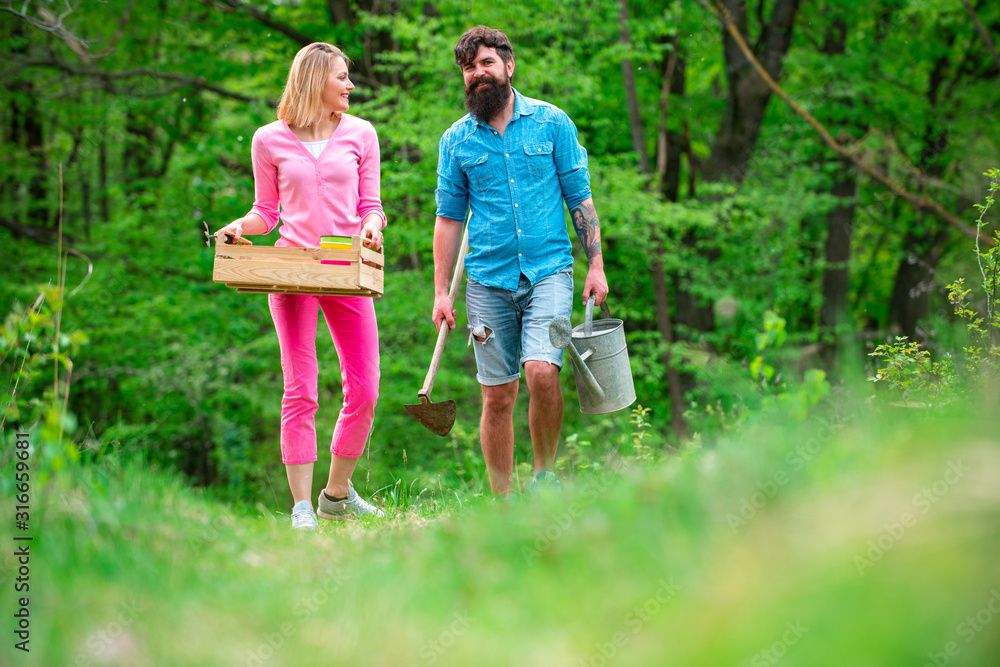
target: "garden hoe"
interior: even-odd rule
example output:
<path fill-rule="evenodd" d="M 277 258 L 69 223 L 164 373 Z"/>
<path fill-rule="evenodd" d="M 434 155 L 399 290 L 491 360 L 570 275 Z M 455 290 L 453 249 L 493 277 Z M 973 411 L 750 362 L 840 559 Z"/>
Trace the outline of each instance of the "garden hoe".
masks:
<path fill-rule="evenodd" d="M 442 322 L 428 372 L 422 387 L 418 392 L 420 404 L 405 404 L 406 408 L 415 419 L 437 435 L 446 436 L 450 431 L 456 419 L 456 403 L 452 400 L 437 403 L 431 402 L 430 395 L 440 365 L 447 336 L 450 330 L 446 322 Z M 450 287 L 449 297 L 453 305 L 457 297 L 464 268 L 464 261 L 468 246 L 468 218 L 465 228 Z"/>

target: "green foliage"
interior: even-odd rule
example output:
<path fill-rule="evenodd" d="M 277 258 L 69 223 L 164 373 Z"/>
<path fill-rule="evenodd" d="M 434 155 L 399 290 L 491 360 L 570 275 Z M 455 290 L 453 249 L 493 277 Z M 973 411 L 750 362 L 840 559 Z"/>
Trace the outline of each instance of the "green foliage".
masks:
<path fill-rule="evenodd" d="M 995 405 L 977 409 L 997 370 L 997 253 L 978 248 L 974 262 L 928 209 L 917 211 L 882 186 L 846 168 L 789 108 L 772 98 L 747 168 L 706 184 L 700 169 L 714 150 L 731 90 L 721 30 L 701 2 L 629 3 L 631 44 L 621 43 L 620 1 L 363 3 L 320 2 L 215 3 L 113 1 L 72 5 L 65 27 L 87 41 L 92 56 L 81 57 L 56 34 L 36 30 L 9 12 L 0 13 L 0 33 L 8 47 L 0 99 L 0 244 L 3 371 L 15 389 L 4 409 L 3 450 L 21 427 L 32 434 L 44 533 L 31 563 L 49 579 L 33 593 L 33 627 L 44 664 L 248 664 L 274 653 L 276 663 L 414 664 L 462 611 L 477 619 L 435 664 L 547 664 L 559 659 L 597 664 L 612 646 L 620 662 L 638 664 L 747 664 L 779 638 L 794 608 L 811 634 L 788 652 L 796 664 L 912 664 L 950 645 L 955 613 L 976 614 L 996 567 L 995 455 Z M 614 315 L 624 320 L 639 402 L 633 410 L 597 416 L 579 414 L 571 374 L 562 372 L 566 411 L 557 468 L 565 494 L 551 503 L 526 495 L 532 469 L 525 390 L 515 407 L 515 491 L 510 504 L 491 506 L 478 435 L 480 400 L 462 312 L 435 386 L 435 398 L 457 400 L 459 419 L 446 439 L 431 435 L 401 408 L 415 400 L 433 347 L 431 251 L 437 139 L 465 111 L 451 48 L 462 31 L 477 22 L 504 27 L 515 43 L 519 92 L 557 104 L 573 117 L 589 156 Z M 254 129 L 270 121 L 297 43 L 281 27 L 341 45 L 354 61 L 352 112 L 373 122 L 380 136 L 388 261 L 385 297 L 378 301 L 382 378 L 375 428 L 354 482 L 392 515 L 373 526 L 326 526 L 308 545 L 287 530 L 288 490 L 278 453 L 281 365 L 266 300 L 210 283 L 211 253 L 203 246 L 202 220 L 216 228 L 247 211 L 254 196 L 248 149 Z M 960 216 L 997 151 L 995 64 L 960 3 L 932 0 L 873 3 L 833 0 L 801 4 L 779 83 L 859 157 Z M 861 347 L 847 347 L 842 369 L 813 360 L 829 333 L 820 329 L 828 214 L 845 205 L 852 209 L 849 316 L 842 333 L 886 340 L 900 268 L 929 254 L 916 237 L 942 256 L 936 275 L 983 275 L 984 295 L 960 279 L 949 285 L 950 310 L 932 279 L 921 286 L 939 323 L 953 313 L 968 325 L 965 354 L 903 337 L 876 349 L 890 398 L 937 408 L 917 426 L 894 413 L 855 407 L 850 377 Z M 645 144 L 652 153 L 665 130 L 682 147 L 677 202 L 663 199 L 660 177 L 640 173 L 628 126 L 622 68 L 627 58 L 634 64 Z M 317 342 L 321 361 L 317 486 L 323 483 L 342 387 L 335 351 L 324 333 Z M 974 466 L 900 541 L 892 518 L 914 512 L 914 494 L 937 488 L 955 460 Z M 60 164 L 64 166 L 66 243 L 77 253 L 62 259 L 67 285 L 85 284 L 71 291 L 34 287 L 51 276 Z M 671 433 L 665 355 L 681 374 L 691 442 Z M 653 265 L 662 267 L 675 337 L 668 345 L 659 329 Z M 660 605 L 623 647 L 613 633 L 654 599 Z M 961 650 L 969 664 L 987 664 L 997 644 L 984 635 Z M 748 38 L 760 47 L 772 2 L 747 13 Z M 724 642 L 662 642 L 658 637 L 715 637 L 722 615 L 729 625 Z M 985 26 L 1000 22 L 1000 4 L 974 3 Z M 992 170 L 990 194 L 978 210 L 984 234 L 998 179 Z M 703 330 L 676 316 L 706 310 L 713 322 Z M 662 76 L 670 53 L 679 60 L 668 97 Z M 668 604 L 655 597 L 674 576 L 682 589 Z M 0 490 L 11 484 L 8 456 L 0 458 Z M 845 176 L 854 184 L 849 194 L 832 194 Z M 123 604 L 139 610 L 121 624 Z M 587 269 L 576 263 L 577 290 Z"/>
<path fill-rule="evenodd" d="M 923 401 L 932 408 L 949 402 L 975 389 L 982 390 L 995 384 L 1000 366 L 1000 347 L 997 343 L 1000 314 L 995 308 L 1000 286 L 1000 258 L 996 244 L 984 251 L 980 250 L 978 236 L 976 242 L 976 258 L 982 277 L 986 314 L 985 318 L 971 306 L 972 290 L 965 288 L 965 280 L 960 278 L 947 285 L 949 302 L 953 305 L 955 315 L 966 322 L 967 329 L 972 338 L 972 344 L 963 349 L 964 368 L 972 378 L 971 385 L 959 382 L 952 353 L 946 352 L 939 361 L 933 361 L 930 352 L 920 344 L 903 337 L 896 337 L 895 342 L 879 345 L 869 356 L 884 359 L 884 364 L 869 381 L 877 383 L 883 382 L 907 404 L 914 400 Z M 977 223 L 977 232 L 982 230 L 986 214 L 994 202 L 994 193 L 1000 190 L 1000 170 L 992 169 L 984 174 L 991 180 L 984 204 L 975 204 L 980 213 Z M 995 234 L 995 241 L 1000 245 L 1000 234 Z"/>
<path fill-rule="evenodd" d="M 884 359 L 884 364 L 869 381 L 877 383 L 884 382 L 892 390 L 898 392 L 905 405 L 915 400 L 925 400 L 927 405 L 934 407 L 953 399 L 956 378 L 953 361 L 950 354 L 945 354 L 941 361 L 932 361 L 930 352 L 916 342 L 907 341 L 906 337 L 896 337 L 895 342 L 879 345 L 869 356 Z"/>
<path fill-rule="evenodd" d="M 759 354 L 750 362 L 749 367 L 751 376 L 760 383 L 761 387 L 767 387 L 775 378 L 775 370 L 773 366 L 764 363 L 763 353 L 770 348 L 780 348 L 785 341 L 787 336 L 785 320 L 772 311 L 766 311 L 764 319 L 764 331 L 756 335 L 756 344 Z"/>
<path fill-rule="evenodd" d="M 644 408 L 640 404 L 632 410 L 632 418 L 630 421 L 634 428 L 632 436 L 632 441 L 633 455 L 638 462 L 643 463 L 649 463 L 655 460 L 655 451 L 643 441 L 651 435 L 648 431 L 650 425 L 646 420 L 650 412 L 650 408 Z"/>
<path fill-rule="evenodd" d="M 54 475 L 79 461 L 79 451 L 72 439 L 77 430 L 77 416 L 67 408 L 74 365 L 72 358 L 88 340 L 84 332 L 61 329 L 61 318 L 65 300 L 63 288 L 47 285 L 40 287 L 37 299 L 29 306 L 15 302 L 0 326 L 0 373 L 8 379 L 9 390 L 3 413 L 0 417 L 0 439 L 6 452 L 14 452 L 13 442 L 18 433 L 29 434 L 35 463 L 35 478 L 43 484 Z M 3 483 L 4 488 L 10 480 L 6 478 Z"/>
<path fill-rule="evenodd" d="M 789 381 L 767 361 L 768 357 L 780 350 L 787 337 L 785 319 L 771 311 L 766 311 L 764 321 L 764 330 L 756 335 L 758 355 L 749 363 L 749 372 L 759 391 L 763 416 L 769 417 L 777 411 L 786 412 L 801 420 L 805 419 L 813 408 L 829 394 L 830 386 L 824 371 L 817 369 L 806 370 L 801 381 Z"/>
<path fill-rule="evenodd" d="M 41 535 L 31 546 L 32 584 L 41 572 L 47 585 L 31 586 L 32 655 L 42 664 L 210 665 L 324 663 L 406 665 L 434 655 L 434 665 L 545 664 L 557 645 L 561 661 L 596 664 L 612 649 L 623 665 L 749 665 L 777 643 L 796 664 L 913 664 L 957 641 L 964 664 L 987 665 L 996 654 L 996 639 L 986 630 L 965 644 L 955 621 L 988 608 L 995 583 L 1000 504 L 993 490 L 1000 468 L 993 443 L 998 424 L 995 414 L 956 411 L 914 424 L 856 406 L 821 423 L 765 424 L 684 457 L 669 457 L 650 467 L 595 470 L 564 482 L 560 497 L 516 500 L 497 507 L 464 493 L 428 509 L 425 498 L 372 524 L 323 522 L 317 535 L 292 534 L 286 515 L 220 502 L 136 453 L 116 453 L 74 470 L 61 494 L 38 494 Z M 794 645 L 780 646 L 789 626 L 809 630 Z M 13 665 L 21 656 L 5 641 L 0 660 Z M 671 635 L 712 641 L 662 641 Z M 720 616 L 728 631 L 718 634 Z"/>
<path fill-rule="evenodd" d="M 697 367 L 700 379 L 710 384 L 721 384 L 726 395 L 703 402 L 695 400 L 684 414 L 695 429 L 697 439 L 702 440 L 705 436 L 722 437 L 738 432 L 748 424 L 775 419 L 790 419 L 801 421 L 807 419 L 830 394 L 831 386 L 824 371 L 816 368 L 801 370 L 795 368 L 798 364 L 796 356 L 788 354 L 783 348 L 787 340 L 786 320 L 775 312 L 767 311 L 764 316 L 763 327 L 755 336 L 755 356 L 741 361 L 716 359 L 710 364 Z"/>
<path fill-rule="evenodd" d="M 949 302 L 953 305 L 955 314 L 966 323 L 967 329 L 973 339 L 973 345 L 965 348 L 966 368 L 972 375 L 988 382 L 994 381 L 1000 368 L 1000 312 L 998 301 L 1000 294 L 1000 243 L 1000 232 L 994 232 L 994 245 L 985 250 L 980 249 L 978 237 L 976 244 L 977 263 L 982 279 L 983 294 L 985 298 L 985 317 L 972 307 L 972 289 L 966 289 L 964 279 L 958 279 L 947 286 Z M 985 224 L 985 216 L 995 202 L 994 197 L 1000 189 L 1000 169 L 990 169 L 985 174 L 990 180 L 984 203 L 975 205 L 980 212 L 976 229 L 981 233 Z"/>

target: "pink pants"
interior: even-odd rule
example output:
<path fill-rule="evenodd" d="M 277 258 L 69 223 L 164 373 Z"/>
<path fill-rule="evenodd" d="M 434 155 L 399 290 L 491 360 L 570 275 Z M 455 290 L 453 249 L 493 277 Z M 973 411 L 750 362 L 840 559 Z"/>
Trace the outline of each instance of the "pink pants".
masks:
<path fill-rule="evenodd" d="M 340 360 L 343 382 L 344 400 L 332 439 L 331 450 L 335 455 L 345 458 L 358 458 L 362 454 L 372 427 L 380 377 L 378 335 L 374 306 L 372 298 L 270 294 L 269 305 L 279 340 L 284 384 L 282 407 L 280 446 L 284 465 L 315 462 L 317 458 L 315 415 L 318 408 L 318 369 L 315 343 L 319 308 L 322 309 Z"/>

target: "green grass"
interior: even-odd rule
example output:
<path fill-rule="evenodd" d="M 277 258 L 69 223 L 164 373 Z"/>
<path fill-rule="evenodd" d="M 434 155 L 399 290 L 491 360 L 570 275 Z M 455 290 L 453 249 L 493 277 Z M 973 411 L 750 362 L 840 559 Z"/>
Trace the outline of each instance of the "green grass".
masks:
<path fill-rule="evenodd" d="M 421 498 L 415 505 L 398 495 L 394 515 L 381 523 L 324 524 L 317 535 L 291 534 L 284 515 L 271 516 L 270 508 L 233 508 L 188 487 L 181 479 L 146 467 L 137 457 L 111 458 L 62 474 L 36 493 L 31 569 L 32 654 L 16 652 L 9 631 L 0 650 L 0 663 L 16 665 L 567 665 L 993 665 L 1000 648 L 1000 465 L 996 411 L 921 418 L 881 414 L 864 407 L 825 422 L 792 423 L 778 416 L 715 446 L 691 449 L 646 468 L 630 463 L 564 480 L 562 495 L 496 504 L 471 496 Z M 2 549 L 4 610 L 13 609 L 11 548 Z M 13 517 L 12 500 L 6 497 L 1 516 Z"/>

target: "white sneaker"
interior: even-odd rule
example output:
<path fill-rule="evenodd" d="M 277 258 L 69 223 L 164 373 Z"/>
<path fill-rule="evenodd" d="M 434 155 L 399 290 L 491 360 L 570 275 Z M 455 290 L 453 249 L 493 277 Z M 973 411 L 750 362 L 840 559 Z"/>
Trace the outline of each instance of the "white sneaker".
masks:
<path fill-rule="evenodd" d="M 318 517 L 329 520 L 344 520 L 352 516 L 373 516 L 379 518 L 384 518 L 384 512 L 361 498 L 354 489 L 353 485 L 349 485 L 349 494 L 346 499 L 338 501 L 329 500 L 323 491 L 320 492 L 317 505 Z"/>
<path fill-rule="evenodd" d="M 316 530 L 318 526 L 318 522 L 315 514 L 307 499 L 294 504 L 291 515 L 291 525 L 294 530 L 312 531 Z"/>

